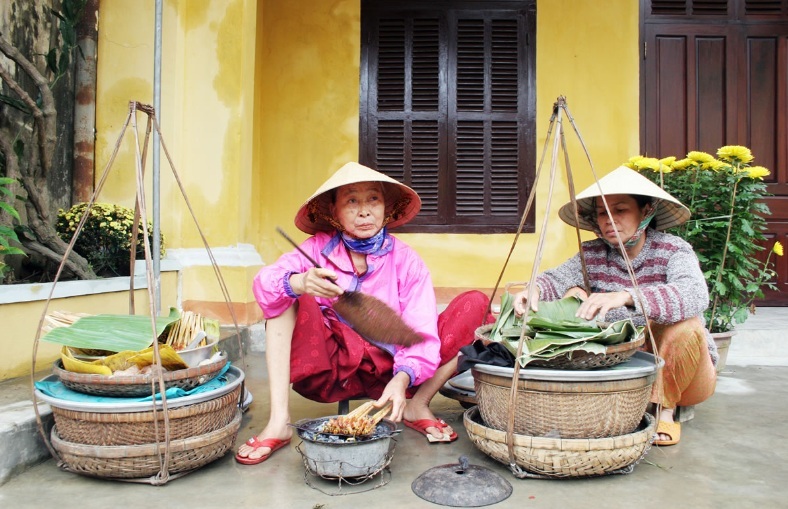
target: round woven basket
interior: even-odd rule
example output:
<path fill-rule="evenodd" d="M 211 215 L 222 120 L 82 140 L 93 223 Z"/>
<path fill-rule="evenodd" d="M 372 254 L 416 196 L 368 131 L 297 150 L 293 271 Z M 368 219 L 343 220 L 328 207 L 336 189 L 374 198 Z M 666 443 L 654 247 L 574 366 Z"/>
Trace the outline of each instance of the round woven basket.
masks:
<path fill-rule="evenodd" d="M 549 359 L 541 359 L 533 360 L 527 365 L 537 367 L 545 367 L 557 369 L 574 369 L 583 370 L 604 367 L 611 367 L 626 361 L 635 354 L 645 342 L 645 334 L 641 333 L 638 337 L 631 341 L 607 346 L 604 354 L 597 354 L 580 350 L 576 350 L 559 355 Z M 486 344 L 490 342 L 489 336 L 494 324 L 486 324 L 476 329 L 474 338 Z"/>
<path fill-rule="evenodd" d="M 521 434 L 514 434 L 514 448 L 515 462 L 520 468 L 537 475 L 554 478 L 565 478 L 598 476 L 616 473 L 635 464 L 647 453 L 654 438 L 655 420 L 650 414 L 643 414 L 641 423 L 634 432 L 620 436 L 596 439 L 558 439 L 528 436 Z M 473 407 L 464 413 L 464 426 L 471 440 L 477 448 L 492 458 L 506 465 L 510 464 L 506 432 L 488 427 L 482 420 L 477 407 Z"/>
<path fill-rule="evenodd" d="M 109 446 L 148 444 L 164 440 L 164 410 L 142 412 L 104 413 L 71 410 L 58 407 L 50 403 L 60 439 L 78 444 Z M 168 409 L 167 413 L 169 422 L 170 440 L 178 440 L 205 434 L 221 429 L 228 425 L 236 414 L 243 386 L 238 384 L 232 391 L 210 400 L 191 405 Z"/>
<path fill-rule="evenodd" d="M 630 433 L 638 426 L 646 409 L 656 374 L 656 367 L 654 373 L 636 378 L 620 380 L 606 380 L 590 382 L 564 381 L 518 380 L 515 408 L 514 432 L 532 436 L 551 436 L 561 438 L 602 438 Z M 485 373 L 483 365 L 472 368 L 477 403 L 483 420 L 494 429 L 505 430 L 508 424 L 511 393 L 512 375 Z"/>
<path fill-rule="evenodd" d="M 60 439 L 56 425 L 51 432 L 52 445 L 61 457 L 61 469 L 84 475 L 109 479 L 146 479 L 160 472 L 160 452 L 163 459 L 165 449 L 163 443 L 155 443 L 126 446 L 104 446 L 77 444 Z M 168 471 L 170 475 L 192 471 L 222 457 L 234 445 L 241 422 L 241 411 L 237 408 L 235 415 L 231 422 L 222 428 L 209 433 L 179 440 L 170 440 L 170 458 Z"/>
<path fill-rule="evenodd" d="M 53 372 L 67 388 L 75 391 L 93 395 L 119 397 L 133 397 L 150 396 L 152 392 L 151 381 L 153 375 L 125 375 L 113 376 L 80 373 L 69 371 L 64 368 L 61 360 L 56 360 L 53 366 Z M 173 371 L 168 371 L 163 373 L 164 384 L 167 389 L 175 387 L 189 390 L 214 378 L 227 363 L 227 356 L 225 355 L 217 361 L 209 364 Z M 160 392 L 158 383 L 154 383 L 156 393 Z"/>

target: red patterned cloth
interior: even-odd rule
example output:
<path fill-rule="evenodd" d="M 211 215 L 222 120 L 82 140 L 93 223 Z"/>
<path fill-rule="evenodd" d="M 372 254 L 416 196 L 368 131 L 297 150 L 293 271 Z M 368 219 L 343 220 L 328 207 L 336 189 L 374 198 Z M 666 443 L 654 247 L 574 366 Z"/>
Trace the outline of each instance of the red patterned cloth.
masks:
<path fill-rule="evenodd" d="M 348 326 L 337 320 L 330 309 L 323 312 L 312 297 L 303 296 L 298 299 L 299 304 L 291 351 L 291 382 L 295 391 L 308 399 L 321 402 L 333 402 L 364 397 L 375 399 L 380 397 L 386 385 L 392 379 L 393 361 L 391 354 L 365 340 Z M 440 355 L 440 366 L 456 356 L 460 348 L 473 342 L 475 329 L 485 323 L 490 323 L 495 320 L 490 314 L 484 319 L 488 304 L 488 297 L 479 291 L 469 291 L 455 297 L 438 318 L 438 331 L 441 342 Z M 411 397 L 417 388 L 412 387 L 407 395 Z"/>

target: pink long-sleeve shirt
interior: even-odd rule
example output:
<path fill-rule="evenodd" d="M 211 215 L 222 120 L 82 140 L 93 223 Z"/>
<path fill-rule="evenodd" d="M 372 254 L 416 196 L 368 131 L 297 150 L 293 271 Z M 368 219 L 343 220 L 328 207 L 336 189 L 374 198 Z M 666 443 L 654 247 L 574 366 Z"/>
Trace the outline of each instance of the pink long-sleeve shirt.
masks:
<path fill-rule="evenodd" d="M 393 372 L 406 371 L 411 378 L 411 385 L 419 385 L 432 377 L 440 362 L 440 341 L 437 328 L 437 305 L 429 270 L 415 251 L 406 244 L 390 235 L 384 246 L 385 255 L 367 255 L 367 272 L 360 277 L 356 275 L 348 253 L 339 236 L 320 232 L 301 243 L 300 247 L 321 266 L 335 271 L 338 276 L 334 283 L 347 290 L 360 290 L 383 301 L 400 314 L 405 322 L 424 338 L 422 342 L 406 348 L 398 346 L 394 348 Z M 263 267 L 254 278 L 253 285 L 254 295 L 266 318 L 278 317 L 297 300 L 288 289 L 287 279 L 293 273 L 303 273 L 314 265 L 295 249 L 281 256 L 274 264 Z M 322 308 L 331 307 L 335 299 L 315 298 Z M 336 319 L 334 313 L 324 314 L 324 320 Z"/>

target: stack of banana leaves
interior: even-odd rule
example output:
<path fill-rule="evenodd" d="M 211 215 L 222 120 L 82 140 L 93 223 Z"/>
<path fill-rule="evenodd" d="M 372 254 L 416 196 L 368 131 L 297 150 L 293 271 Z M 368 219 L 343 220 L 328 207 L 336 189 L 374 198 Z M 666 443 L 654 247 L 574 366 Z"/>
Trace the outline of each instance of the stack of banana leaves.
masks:
<path fill-rule="evenodd" d="M 629 319 L 608 323 L 604 323 L 584 320 L 574 316 L 583 301 L 575 297 L 567 297 L 560 300 L 549 302 L 539 302 L 538 311 L 529 313 L 525 331 L 522 354 L 519 359 L 522 368 L 534 360 L 547 360 L 561 356 L 571 357 L 573 352 L 580 351 L 595 354 L 605 354 L 607 346 L 635 340 L 644 328 L 638 327 Z M 490 333 L 490 340 L 501 343 L 516 357 L 518 345 L 524 326 L 522 318 L 515 315 L 514 308 L 514 297 L 507 292 L 502 295 L 501 311 Z"/>
<path fill-rule="evenodd" d="M 190 367 L 177 353 L 187 347 L 194 348 L 219 338 L 219 323 L 187 311 L 181 313 L 171 308 L 169 316 L 155 317 L 155 337 L 150 317 L 139 315 L 115 315 L 111 314 L 91 315 L 55 311 L 47 315 L 43 326 L 41 340 L 61 345 L 61 359 L 66 370 L 82 373 L 109 375 L 130 375 L 148 372 L 154 364 L 153 337 L 158 339 L 162 368 L 169 372 Z M 203 338 L 198 344 L 190 344 L 198 331 L 204 331 Z"/>

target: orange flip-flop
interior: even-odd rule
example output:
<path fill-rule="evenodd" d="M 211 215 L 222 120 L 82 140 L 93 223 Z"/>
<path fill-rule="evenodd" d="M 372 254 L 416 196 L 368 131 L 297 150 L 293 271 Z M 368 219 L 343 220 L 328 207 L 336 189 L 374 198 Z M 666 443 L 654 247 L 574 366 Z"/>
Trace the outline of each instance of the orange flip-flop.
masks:
<path fill-rule="evenodd" d="M 236 452 L 235 458 L 237 462 L 246 465 L 254 465 L 264 462 L 278 450 L 290 444 L 291 439 L 282 440 L 274 438 L 269 438 L 260 440 L 255 436 L 247 440 L 245 444 L 251 446 L 255 450 L 265 447 L 272 449 L 269 453 L 258 458 L 250 458 L 246 456 L 241 456 Z"/>
<path fill-rule="evenodd" d="M 422 419 L 415 421 L 402 420 L 404 425 L 421 433 L 426 436 L 429 442 L 452 442 L 459 438 L 455 430 L 449 435 L 448 435 L 442 431 L 449 425 L 441 419 L 434 420 L 430 419 Z M 439 429 L 443 434 L 443 438 L 436 438 L 426 430 L 430 427 L 434 427 Z"/>
<path fill-rule="evenodd" d="M 657 427 L 656 433 L 657 435 L 662 434 L 671 437 L 667 440 L 662 440 L 656 439 L 654 444 L 658 446 L 668 446 L 677 444 L 680 440 L 681 432 L 681 426 L 679 422 L 668 421 L 660 420 Z"/>

